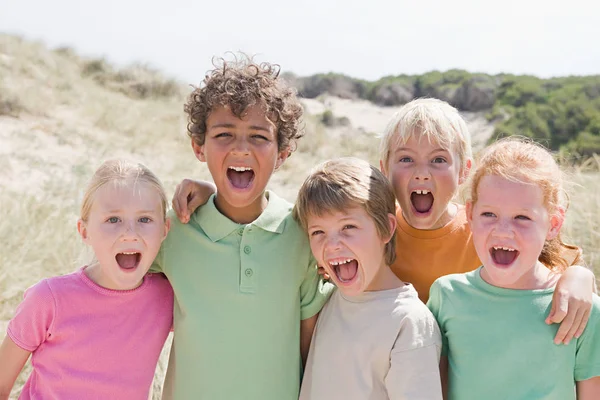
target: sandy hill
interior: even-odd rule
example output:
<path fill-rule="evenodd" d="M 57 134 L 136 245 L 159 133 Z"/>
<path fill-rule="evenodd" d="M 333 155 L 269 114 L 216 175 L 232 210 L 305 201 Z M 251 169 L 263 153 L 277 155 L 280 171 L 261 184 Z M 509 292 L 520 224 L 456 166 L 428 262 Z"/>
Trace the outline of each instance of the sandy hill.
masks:
<path fill-rule="evenodd" d="M 0 35 L 0 161 L 0 185 L 8 191 L 40 193 L 58 181 L 65 183 L 75 182 L 87 177 L 101 160 L 110 157 L 126 156 L 140 159 L 157 172 L 169 187 L 185 176 L 207 177 L 205 169 L 192 157 L 185 132 L 185 118 L 181 107 L 190 88 L 142 65 L 136 65 L 119 70 L 98 59 L 81 58 L 68 48 L 49 49 L 42 44 L 7 35 Z M 305 99 L 307 135 L 281 173 L 275 175 L 273 184 L 285 197 L 292 198 L 307 169 L 319 161 L 329 157 L 355 155 L 377 162 L 377 134 L 382 131 L 397 107 L 381 107 L 364 100 L 350 100 L 324 95 L 316 99 Z M 481 113 L 465 113 L 477 145 L 483 143 L 493 130 Z M 322 113 L 328 110 L 337 118 L 346 118 L 349 123 L 338 126 L 326 126 L 320 122 Z"/>

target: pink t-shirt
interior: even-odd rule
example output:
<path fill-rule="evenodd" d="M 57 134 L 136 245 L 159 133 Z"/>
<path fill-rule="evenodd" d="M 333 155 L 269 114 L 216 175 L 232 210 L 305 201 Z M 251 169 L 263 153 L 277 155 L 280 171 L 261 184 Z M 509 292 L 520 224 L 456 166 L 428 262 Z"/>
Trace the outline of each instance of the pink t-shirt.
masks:
<path fill-rule="evenodd" d="M 172 326 L 173 304 L 173 291 L 167 279 L 161 274 L 148 274 L 138 288 L 127 291 L 110 290 L 99 286 L 89 279 L 82 269 L 67 275 L 45 279 L 28 289 L 7 329 L 8 336 L 20 347 L 32 353 L 33 370 L 23 389 L 19 399 L 147 399 L 160 353 Z"/>

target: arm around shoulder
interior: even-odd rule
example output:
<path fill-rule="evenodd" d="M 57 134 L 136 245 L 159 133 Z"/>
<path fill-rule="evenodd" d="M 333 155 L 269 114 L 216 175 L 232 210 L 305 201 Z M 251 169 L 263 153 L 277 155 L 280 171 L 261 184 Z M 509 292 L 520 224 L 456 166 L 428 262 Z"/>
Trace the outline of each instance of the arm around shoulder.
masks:
<path fill-rule="evenodd" d="M 323 277 L 318 274 L 317 269 L 316 262 L 311 255 L 305 276 L 300 288 L 300 293 L 301 319 L 304 320 L 312 317 L 319 313 L 327 301 L 334 291 L 334 286 L 330 283 L 324 281 Z"/>

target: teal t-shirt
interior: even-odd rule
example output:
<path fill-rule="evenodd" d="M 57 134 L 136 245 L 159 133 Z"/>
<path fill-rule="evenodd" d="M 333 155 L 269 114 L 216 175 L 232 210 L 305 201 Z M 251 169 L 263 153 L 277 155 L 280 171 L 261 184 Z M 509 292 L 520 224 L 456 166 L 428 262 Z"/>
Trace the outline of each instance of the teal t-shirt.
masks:
<path fill-rule="evenodd" d="M 550 309 L 554 289 L 532 290 L 514 290 L 495 287 L 481 279 L 480 268 L 469 273 L 447 275 L 436 280 L 430 290 L 430 296 L 427 304 L 439 323 L 442 334 L 443 345 L 442 354 L 449 358 L 449 398 L 459 400 L 542 400 L 567 400 L 576 398 L 575 382 L 589 379 L 600 375 L 600 299 L 594 295 L 593 306 L 588 324 L 582 336 L 571 341 L 569 345 L 556 345 L 553 341 L 559 324 L 546 325 L 545 319 Z"/>

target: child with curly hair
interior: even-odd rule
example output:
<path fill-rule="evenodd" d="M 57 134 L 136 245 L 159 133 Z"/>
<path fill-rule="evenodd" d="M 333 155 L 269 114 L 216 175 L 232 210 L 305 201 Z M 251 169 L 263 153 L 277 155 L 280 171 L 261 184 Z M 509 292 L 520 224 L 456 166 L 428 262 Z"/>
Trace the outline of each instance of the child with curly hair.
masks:
<path fill-rule="evenodd" d="M 171 213 L 172 227 L 153 268 L 165 273 L 173 287 L 175 295 L 174 318 L 174 339 L 163 394 L 164 398 L 292 400 L 298 398 L 302 363 L 306 359 L 317 315 L 327 300 L 331 286 L 320 280 L 307 238 L 302 229 L 292 217 L 292 205 L 266 189 L 271 176 L 285 161 L 302 135 L 299 125 L 303 111 L 294 90 L 282 84 L 277 67 L 267 63 L 257 64 L 248 58 L 231 62 L 222 61 L 191 94 L 185 108 L 189 118 L 188 131 L 195 156 L 207 165 L 217 189 L 207 203 L 197 209 L 184 225 Z"/>

